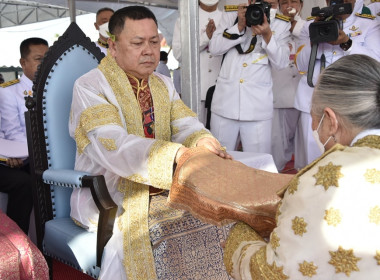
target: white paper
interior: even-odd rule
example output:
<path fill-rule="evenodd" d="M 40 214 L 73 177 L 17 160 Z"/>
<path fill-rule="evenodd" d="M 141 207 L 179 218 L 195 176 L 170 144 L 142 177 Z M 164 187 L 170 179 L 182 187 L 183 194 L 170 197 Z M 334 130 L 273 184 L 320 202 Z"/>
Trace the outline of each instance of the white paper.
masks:
<path fill-rule="evenodd" d="M 28 156 L 28 150 L 27 143 L 25 142 L 21 142 L 9 140 L 4 139 L 0 138 L 0 158 L 4 159 L 9 158 L 27 158 Z"/>

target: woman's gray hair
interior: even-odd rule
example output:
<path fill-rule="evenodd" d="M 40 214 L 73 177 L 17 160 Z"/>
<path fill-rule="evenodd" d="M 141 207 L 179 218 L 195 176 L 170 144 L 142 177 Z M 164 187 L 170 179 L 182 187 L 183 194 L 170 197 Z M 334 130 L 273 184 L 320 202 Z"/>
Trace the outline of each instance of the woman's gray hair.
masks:
<path fill-rule="evenodd" d="M 347 126 L 353 126 L 362 129 L 367 129 L 380 128 L 380 63 L 376 60 L 368 56 L 355 54 L 355 55 L 344 56 L 332 64 L 323 71 L 320 76 L 312 97 L 312 113 L 318 116 L 323 114 L 324 108 L 329 107 L 334 111 Z"/>

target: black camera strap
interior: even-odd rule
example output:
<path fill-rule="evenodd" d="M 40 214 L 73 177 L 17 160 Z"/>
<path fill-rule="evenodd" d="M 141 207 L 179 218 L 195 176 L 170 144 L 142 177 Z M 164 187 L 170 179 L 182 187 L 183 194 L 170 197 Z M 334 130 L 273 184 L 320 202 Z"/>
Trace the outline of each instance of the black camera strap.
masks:
<path fill-rule="evenodd" d="M 246 54 L 251 53 L 254 49 L 257 42 L 257 38 L 256 35 L 254 35 L 251 40 L 249 48 L 245 51 L 242 50 L 241 44 L 236 45 L 235 47 L 239 54 Z M 241 37 L 245 34 L 245 32 L 242 34 L 232 34 L 227 32 L 227 29 L 225 29 L 223 33 L 223 37 L 232 40 L 236 40 Z M 236 18 L 234 25 L 238 22 L 238 18 Z"/>
<path fill-rule="evenodd" d="M 312 49 L 310 54 L 310 58 L 308 68 L 307 78 L 307 82 L 310 87 L 314 87 L 313 83 L 313 79 L 314 69 L 317 53 L 318 48 L 318 44 L 317 43 L 313 43 L 312 45 Z"/>

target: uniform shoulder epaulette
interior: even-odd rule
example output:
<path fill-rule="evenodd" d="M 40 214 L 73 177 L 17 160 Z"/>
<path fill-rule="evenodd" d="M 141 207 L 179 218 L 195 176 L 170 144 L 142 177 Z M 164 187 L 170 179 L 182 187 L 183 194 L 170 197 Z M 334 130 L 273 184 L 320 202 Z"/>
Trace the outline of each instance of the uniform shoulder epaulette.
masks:
<path fill-rule="evenodd" d="M 310 16 L 306 18 L 307 21 L 314 20 L 315 20 L 316 17 L 314 16 Z"/>
<path fill-rule="evenodd" d="M 0 87 L 5 88 L 12 85 L 19 83 L 20 81 L 19 79 L 16 79 L 0 84 Z"/>
<path fill-rule="evenodd" d="M 373 20 L 376 19 L 376 16 L 366 14 L 362 14 L 356 13 L 354 14 L 358 17 L 365 18 Z"/>
<path fill-rule="evenodd" d="M 237 11 L 238 9 L 238 5 L 225 5 L 224 8 L 225 12 Z"/>
<path fill-rule="evenodd" d="M 372 3 L 376 2 L 380 2 L 380 0 L 371 0 Z"/>
<path fill-rule="evenodd" d="M 280 19 L 287 22 L 290 22 L 290 17 L 283 15 L 280 14 L 276 14 L 275 18 Z"/>

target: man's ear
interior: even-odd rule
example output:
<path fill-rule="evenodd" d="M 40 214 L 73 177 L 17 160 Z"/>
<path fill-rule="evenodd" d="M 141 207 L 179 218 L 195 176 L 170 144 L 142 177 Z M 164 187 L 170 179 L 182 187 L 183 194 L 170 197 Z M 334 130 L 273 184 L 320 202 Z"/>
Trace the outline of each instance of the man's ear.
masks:
<path fill-rule="evenodd" d="M 94 23 L 94 27 L 95 25 L 96 30 L 99 30 L 99 27 L 95 21 Z"/>
<path fill-rule="evenodd" d="M 114 41 L 110 38 L 108 38 L 107 41 L 108 45 L 108 49 L 111 54 L 112 57 L 115 57 L 116 51 L 116 45 L 115 41 Z"/>
<path fill-rule="evenodd" d="M 19 62 L 20 62 L 21 67 L 24 68 L 25 64 L 25 58 L 20 58 Z"/>
<path fill-rule="evenodd" d="M 327 121 L 330 127 L 329 130 L 330 135 L 336 135 L 339 127 L 337 116 L 333 110 L 331 108 L 327 107 L 324 110 L 325 117 L 325 121 Z"/>

